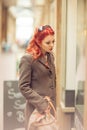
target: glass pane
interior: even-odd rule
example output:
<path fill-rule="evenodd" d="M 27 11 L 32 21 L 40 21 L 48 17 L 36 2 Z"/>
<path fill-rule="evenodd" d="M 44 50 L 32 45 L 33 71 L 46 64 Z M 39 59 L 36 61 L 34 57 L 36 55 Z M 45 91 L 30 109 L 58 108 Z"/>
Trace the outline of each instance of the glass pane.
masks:
<path fill-rule="evenodd" d="M 85 56 L 85 52 L 86 38 L 86 31 L 87 27 L 86 29 L 87 25 L 86 20 L 87 11 L 86 6 L 87 0 L 77 0 L 77 44 L 76 53 L 77 51 L 76 56 L 76 107 L 78 111 L 79 111 L 81 116 L 83 115 L 84 109 L 84 93 L 85 77 L 85 58 L 86 60 Z"/>

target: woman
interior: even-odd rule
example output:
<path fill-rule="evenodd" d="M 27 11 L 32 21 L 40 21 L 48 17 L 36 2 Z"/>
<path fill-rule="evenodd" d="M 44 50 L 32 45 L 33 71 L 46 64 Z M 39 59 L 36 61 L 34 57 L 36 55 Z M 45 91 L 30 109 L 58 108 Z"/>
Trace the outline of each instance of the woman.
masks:
<path fill-rule="evenodd" d="M 27 125 L 29 118 L 31 114 L 35 108 L 39 111 L 40 114 L 44 113 L 48 111 L 49 107 L 47 100 L 43 97 L 47 96 L 51 99 L 55 107 L 56 90 L 55 85 L 55 75 L 54 58 L 52 52 L 55 40 L 54 37 L 54 30 L 48 25 L 44 25 L 46 26 L 42 26 L 38 28 L 37 27 L 32 38 L 27 48 L 26 53 L 21 59 L 19 67 L 19 87 L 21 92 L 26 99 L 25 119 L 26 124 L 26 128 L 27 130 Z"/>

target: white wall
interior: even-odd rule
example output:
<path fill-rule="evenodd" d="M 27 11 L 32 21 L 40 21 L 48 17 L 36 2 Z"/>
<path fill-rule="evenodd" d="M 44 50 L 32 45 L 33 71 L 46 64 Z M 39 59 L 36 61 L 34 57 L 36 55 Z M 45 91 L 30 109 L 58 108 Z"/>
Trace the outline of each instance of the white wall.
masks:
<path fill-rule="evenodd" d="M 67 3 L 67 42 L 66 49 L 67 47 L 66 52 L 66 89 L 70 90 L 74 90 L 75 88 L 76 71 L 76 35 L 77 31 L 76 27 L 77 23 L 77 0 L 68 0 Z"/>

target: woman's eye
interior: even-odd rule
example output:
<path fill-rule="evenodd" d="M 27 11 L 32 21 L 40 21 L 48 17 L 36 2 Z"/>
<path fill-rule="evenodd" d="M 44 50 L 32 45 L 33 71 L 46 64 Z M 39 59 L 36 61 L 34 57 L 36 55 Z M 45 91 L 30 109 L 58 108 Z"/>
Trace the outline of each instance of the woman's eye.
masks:
<path fill-rule="evenodd" d="M 48 43 L 48 45 L 55 42 L 55 40 L 51 41 L 46 42 L 47 45 Z"/>
<path fill-rule="evenodd" d="M 46 42 L 46 44 L 50 44 L 50 42 Z"/>
<path fill-rule="evenodd" d="M 55 40 L 53 40 L 52 43 L 55 43 Z"/>

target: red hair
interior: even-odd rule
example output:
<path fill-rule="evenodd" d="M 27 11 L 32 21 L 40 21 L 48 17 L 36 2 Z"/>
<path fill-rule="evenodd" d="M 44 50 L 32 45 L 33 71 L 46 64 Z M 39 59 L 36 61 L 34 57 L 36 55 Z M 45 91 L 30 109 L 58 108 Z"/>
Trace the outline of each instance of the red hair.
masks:
<path fill-rule="evenodd" d="M 35 59 L 36 59 L 42 55 L 42 54 L 41 50 L 39 46 L 42 42 L 42 41 L 46 36 L 50 35 L 54 35 L 54 30 L 48 25 L 44 25 L 46 26 L 41 26 L 40 28 L 36 28 L 33 36 L 30 42 L 29 43 L 29 44 L 26 50 L 28 54 L 29 53 L 32 54 Z"/>

